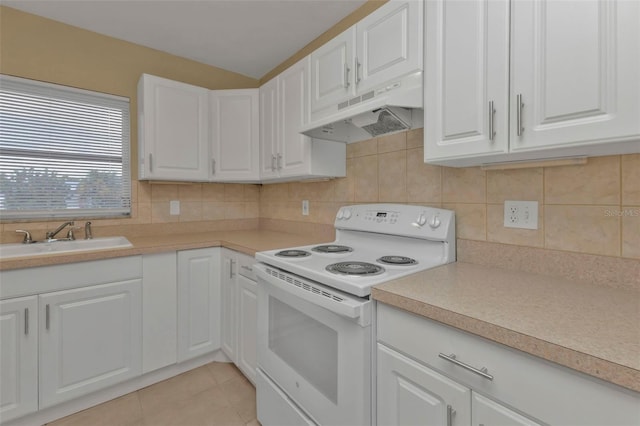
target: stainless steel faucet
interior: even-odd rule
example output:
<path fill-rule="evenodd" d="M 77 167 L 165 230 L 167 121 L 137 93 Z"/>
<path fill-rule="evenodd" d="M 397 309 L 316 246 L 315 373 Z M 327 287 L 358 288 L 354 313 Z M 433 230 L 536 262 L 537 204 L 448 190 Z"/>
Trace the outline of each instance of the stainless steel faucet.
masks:
<path fill-rule="evenodd" d="M 74 222 L 72 221 L 68 221 L 59 226 L 56 230 L 46 232 L 46 239 L 50 241 L 51 240 L 53 240 L 55 236 L 67 226 L 71 227 L 67 236 L 67 239 L 75 239 L 75 238 L 72 231 L 72 227 L 74 226 Z"/>

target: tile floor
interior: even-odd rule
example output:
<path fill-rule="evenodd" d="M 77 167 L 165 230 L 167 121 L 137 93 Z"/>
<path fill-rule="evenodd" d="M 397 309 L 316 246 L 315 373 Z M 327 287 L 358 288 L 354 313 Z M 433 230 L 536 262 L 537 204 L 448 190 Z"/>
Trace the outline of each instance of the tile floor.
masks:
<path fill-rule="evenodd" d="M 52 422 L 47 426 L 236 426 L 258 426 L 256 411 L 255 388 L 233 364 L 214 362 L 110 401 Z"/>

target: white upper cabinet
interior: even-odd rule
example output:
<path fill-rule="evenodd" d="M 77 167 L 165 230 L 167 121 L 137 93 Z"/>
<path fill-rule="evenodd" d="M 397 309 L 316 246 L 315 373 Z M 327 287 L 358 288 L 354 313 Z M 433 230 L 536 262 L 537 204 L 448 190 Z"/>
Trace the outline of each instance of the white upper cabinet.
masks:
<path fill-rule="evenodd" d="M 392 0 L 357 23 L 356 54 L 354 69 L 355 89 L 359 92 L 365 92 L 395 78 L 423 69 L 423 1 L 396 1 Z"/>
<path fill-rule="evenodd" d="M 311 73 L 312 88 L 311 107 L 314 112 L 338 103 L 344 99 L 354 95 L 355 91 L 352 74 L 355 61 L 354 53 L 356 40 L 356 29 L 352 27 L 314 51 L 311 55 L 312 68 Z"/>
<path fill-rule="evenodd" d="M 508 1 L 437 1 L 427 2 L 425 24 L 425 115 L 427 119 L 425 129 L 425 158 L 438 158 L 489 153 L 504 153 L 508 151 L 509 47 L 508 42 L 509 28 L 508 24 L 509 14 Z"/>
<path fill-rule="evenodd" d="M 139 137 L 139 180 L 160 180 L 197 182 L 216 181 L 253 182 L 259 180 L 259 118 L 258 89 L 219 90 L 213 91 L 203 88 L 154 76 L 143 74 L 138 85 Z"/>
<path fill-rule="evenodd" d="M 425 35 L 425 123 L 425 162 L 456 166 L 468 166 L 507 161 L 518 161 L 561 157 L 621 154 L 640 151 L 640 26 L 640 3 L 632 1 L 602 0 L 565 1 L 529 0 L 510 2 L 506 0 L 454 1 L 437 0 L 426 2 Z"/>
<path fill-rule="evenodd" d="M 309 81 L 308 77 L 309 67 L 308 57 L 281 73 L 278 77 L 278 130 L 278 155 L 276 162 L 281 176 L 289 176 L 302 175 L 310 171 L 308 159 L 311 147 L 311 139 L 300 133 L 300 128 L 308 122 L 309 106 Z"/>
<path fill-rule="evenodd" d="M 274 78 L 260 87 L 260 162 L 260 173 L 261 179 L 266 179 L 277 178 L 279 175 L 276 162 L 278 150 L 278 118 L 278 79 Z"/>
<path fill-rule="evenodd" d="M 567 146 L 637 138 L 640 134 L 640 4 L 636 1 L 589 0 L 577 1 L 529 1 L 512 2 L 512 101 L 511 121 L 516 124 L 511 131 L 513 151 L 528 150 L 549 146 Z M 518 96 L 521 104 L 520 133 L 517 125 Z M 640 151 L 640 143 L 635 150 Z"/>
<path fill-rule="evenodd" d="M 250 181 L 254 182 L 259 180 L 259 89 L 239 89 L 237 90 L 218 90 L 210 92 L 210 121 L 211 147 L 210 181 Z"/>
<path fill-rule="evenodd" d="M 339 177 L 346 175 L 346 148 L 345 143 L 313 139 L 300 133 L 301 128 L 309 122 L 309 69 L 310 57 L 306 57 L 260 87 L 260 121 L 261 149 L 260 172 L 262 181 L 279 181 L 306 178 Z"/>
<path fill-rule="evenodd" d="M 365 18 L 318 49 L 311 54 L 311 121 L 331 115 L 338 111 L 338 105 L 356 96 L 378 88 L 394 79 L 423 69 L 423 2 L 414 0 L 391 0 Z"/>
<path fill-rule="evenodd" d="M 209 91 L 203 88 L 154 76 L 143 74 L 138 85 L 138 98 L 139 178 L 150 180 L 207 181 L 209 177 L 208 147 L 209 143 L 209 128 L 208 121 Z"/>

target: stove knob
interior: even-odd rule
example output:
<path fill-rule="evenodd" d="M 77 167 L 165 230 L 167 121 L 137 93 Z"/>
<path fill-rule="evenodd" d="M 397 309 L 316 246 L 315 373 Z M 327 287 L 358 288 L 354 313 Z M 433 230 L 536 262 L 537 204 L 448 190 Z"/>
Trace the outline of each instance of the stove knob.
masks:
<path fill-rule="evenodd" d="M 343 219 L 344 215 L 343 211 L 341 208 L 337 213 L 336 218 L 339 220 Z"/>
<path fill-rule="evenodd" d="M 349 219 L 351 218 L 352 214 L 351 210 L 349 209 L 345 209 L 343 215 L 344 219 L 348 220 Z"/>
<path fill-rule="evenodd" d="M 424 225 L 426 224 L 427 220 L 423 212 L 418 217 L 415 222 L 412 223 L 412 225 L 418 228 L 420 228 Z"/>
<path fill-rule="evenodd" d="M 437 214 L 436 213 L 429 221 L 429 227 L 430 225 L 431 229 L 435 229 L 439 227 L 441 224 L 441 222 Z"/>

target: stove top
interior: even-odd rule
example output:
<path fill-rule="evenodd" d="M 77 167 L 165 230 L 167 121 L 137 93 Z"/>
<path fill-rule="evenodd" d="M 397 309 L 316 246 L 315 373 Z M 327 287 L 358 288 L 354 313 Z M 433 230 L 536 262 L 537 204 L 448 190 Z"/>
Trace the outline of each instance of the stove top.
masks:
<path fill-rule="evenodd" d="M 341 207 L 335 219 L 336 240 L 329 244 L 304 246 L 255 253 L 257 260 L 277 268 L 360 297 L 368 297 L 372 286 L 423 270 L 455 261 L 455 219 L 452 211 L 419 206 L 392 204 L 371 204 Z"/>

